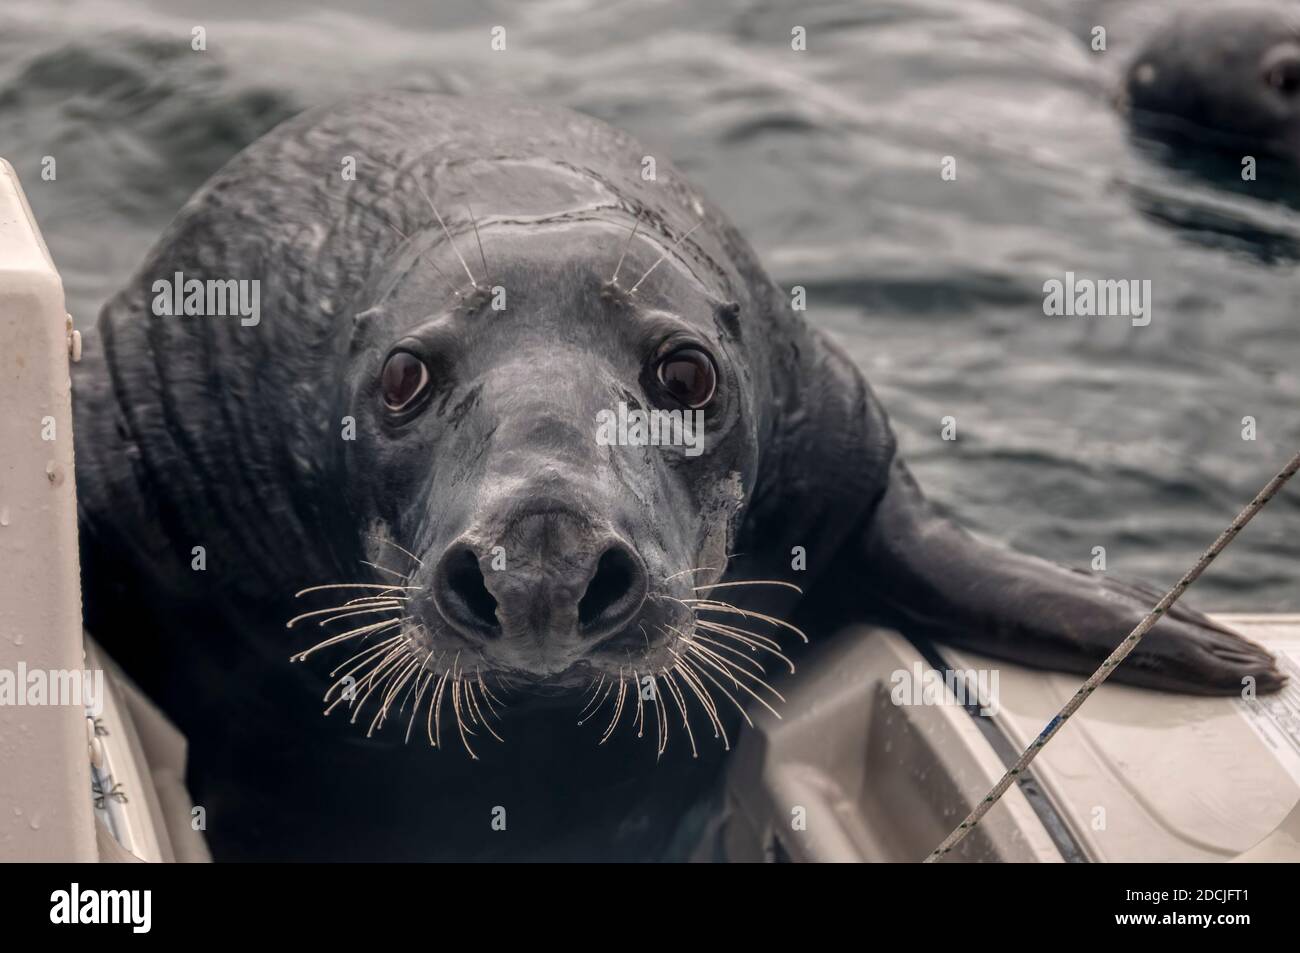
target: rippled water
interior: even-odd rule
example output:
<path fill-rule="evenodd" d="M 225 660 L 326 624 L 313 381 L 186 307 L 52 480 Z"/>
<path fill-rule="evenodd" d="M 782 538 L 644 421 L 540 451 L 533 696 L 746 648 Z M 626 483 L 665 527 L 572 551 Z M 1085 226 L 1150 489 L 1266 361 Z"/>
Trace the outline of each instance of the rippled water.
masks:
<path fill-rule="evenodd" d="M 0 2 L 0 151 L 16 165 L 63 275 L 74 312 L 83 325 L 132 268 L 189 193 L 241 146 L 301 108 L 391 83 L 467 93 L 489 91 L 563 103 L 621 125 L 690 172 L 748 234 L 779 281 L 808 287 L 811 319 L 844 342 L 881 395 L 924 486 L 977 531 L 1060 561 L 1085 564 L 1094 545 L 1107 547 L 1110 569 L 1169 583 L 1300 443 L 1300 213 L 1285 204 L 1216 188 L 1173 168 L 1129 137 L 1110 104 L 1115 78 L 1141 36 L 1181 3 L 959 0 L 824 3 L 550 0 L 513 6 L 475 2 L 374 4 L 365 16 L 333 3 Z M 1201 606 L 1253 610 L 1300 609 L 1296 585 L 1300 500 L 1299 486 L 1277 501 L 1198 586 Z M 1042 283 L 1067 271 L 1100 277 L 1151 279 L 1154 319 L 1143 329 L 1122 318 L 1048 318 L 1042 314 Z M 1094 54 L 1086 42 L 1095 24 L 1106 25 L 1109 51 Z M 489 50 L 489 27 L 507 27 L 507 52 Z M 808 52 L 790 51 L 790 28 L 808 29 Z M 957 417 L 959 441 L 940 440 L 940 418 Z M 57 182 L 39 179 L 43 155 L 57 157 Z M 190 30 L 206 27 L 208 52 L 190 51 Z M 957 181 L 939 180 L 944 155 L 958 158 Z M 1245 415 L 1258 420 L 1258 440 L 1240 438 Z"/>

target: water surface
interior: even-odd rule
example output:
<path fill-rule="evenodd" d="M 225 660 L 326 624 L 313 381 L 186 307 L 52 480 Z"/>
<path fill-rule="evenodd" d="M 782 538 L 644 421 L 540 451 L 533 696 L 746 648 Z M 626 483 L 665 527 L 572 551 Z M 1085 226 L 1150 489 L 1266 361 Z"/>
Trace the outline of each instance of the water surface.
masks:
<path fill-rule="evenodd" d="M 1300 213 L 1284 204 L 1217 187 L 1167 165 L 1157 151 L 1130 140 L 1110 103 L 1116 76 L 1143 36 L 1180 2 L 928 0 L 826 3 L 549 0 L 513 5 L 474 2 L 372 3 L 364 14 L 335 2 L 0 2 L 0 150 L 17 168 L 63 275 L 72 311 L 84 326 L 133 268 L 187 196 L 238 149 L 296 110 L 386 85 L 505 94 L 566 104 L 624 127 L 685 169 L 732 215 L 780 282 L 808 288 L 809 318 L 846 345 L 890 410 L 904 450 L 929 493 L 979 533 L 1063 562 L 1087 565 L 1093 546 L 1105 546 L 1110 569 L 1169 585 L 1300 443 L 1300 282 Z M 1274 503 L 1196 587 L 1202 607 L 1259 611 L 1296 610 L 1300 486 Z M 1042 283 L 1065 273 L 1152 281 L 1153 319 L 1144 329 L 1122 318 L 1044 317 Z M 507 52 L 490 51 L 489 29 L 506 26 Z M 57 157 L 57 181 L 40 181 L 43 155 Z M 941 157 L 957 158 L 957 181 L 940 181 Z M 807 28 L 807 52 L 790 50 L 792 26 Z M 1092 26 L 1105 25 L 1108 50 L 1090 50 Z M 194 25 L 207 29 L 208 51 L 189 49 Z M 959 440 L 939 439 L 943 417 L 956 417 Z M 1242 417 L 1256 418 L 1258 439 L 1242 440 Z"/>

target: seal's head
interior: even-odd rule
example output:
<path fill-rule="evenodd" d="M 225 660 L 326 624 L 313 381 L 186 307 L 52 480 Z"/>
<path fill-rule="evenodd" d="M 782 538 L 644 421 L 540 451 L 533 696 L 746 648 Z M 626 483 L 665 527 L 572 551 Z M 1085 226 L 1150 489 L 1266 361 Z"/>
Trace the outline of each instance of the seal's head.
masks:
<path fill-rule="evenodd" d="M 727 653 L 694 640 L 695 612 L 722 574 L 759 456 L 750 372 L 736 330 L 740 308 L 695 256 L 682 254 L 681 232 L 636 226 L 631 216 L 612 214 L 547 222 L 459 221 L 412 236 L 364 295 L 352 332 L 338 401 L 368 439 L 341 442 L 351 512 L 368 514 L 366 556 L 394 587 L 364 593 L 351 610 L 375 609 L 375 634 L 388 637 L 393 672 L 435 682 L 445 674 L 486 695 L 494 683 L 566 692 L 603 681 L 618 688 L 675 672 L 687 692 L 730 670 Z"/>
<path fill-rule="evenodd" d="M 1264 6 L 1204 9 L 1190 14 L 1183 13 L 1161 28 L 1127 68 L 1122 99 L 1138 132 L 1155 138 L 1233 152 L 1262 151 L 1300 160 L 1300 12 L 1293 7 Z"/>

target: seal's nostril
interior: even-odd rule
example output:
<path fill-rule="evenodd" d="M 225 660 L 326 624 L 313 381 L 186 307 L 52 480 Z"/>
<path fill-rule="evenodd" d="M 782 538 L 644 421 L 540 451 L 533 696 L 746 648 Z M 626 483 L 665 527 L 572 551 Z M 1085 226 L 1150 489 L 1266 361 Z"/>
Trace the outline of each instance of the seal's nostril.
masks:
<path fill-rule="evenodd" d="M 465 633 L 485 637 L 495 637 L 501 633 L 497 617 L 497 602 L 488 590 L 475 553 L 468 546 L 460 545 L 448 550 L 438 568 L 434 599 L 447 620 Z"/>
<path fill-rule="evenodd" d="M 645 573 L 639 559 L 622 544 L 615 544 L 606 549 L 599 559 L 596 570 L 578 607 L 579 623 L 585 635 L 605 635 L 627 623 L 643 603 L 646 591 Z"/>

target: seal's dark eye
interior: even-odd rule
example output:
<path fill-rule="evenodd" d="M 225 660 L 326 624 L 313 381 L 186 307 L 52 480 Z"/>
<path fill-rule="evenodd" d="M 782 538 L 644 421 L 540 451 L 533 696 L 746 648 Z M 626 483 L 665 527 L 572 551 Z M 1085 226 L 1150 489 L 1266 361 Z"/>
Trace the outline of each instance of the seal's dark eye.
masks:
<path fill-rule="evenodd" d="M 1286 42 L 1275 47 L 1265 54 L 1262 64 L 1263 75 L 1266 83 L 1284 96 L 1293 96 L 1300 92 L 1300 44 L 1293 42 Z"/>
<path fill-rule="evenodd" d="M 429 383 L 429 374 L 425 363 L 408 351 L 396 351 L 388 357 L 381 373 L 381 388 L 384 401 L 389 410 L 398 411 L 407 408 L 423 391 Z"/>
<path fill-rule="evenodd" d="M 657 377 L 664 390 L 678 402 L 692 409 L 702 408 L 712 400 L 716 387 L 716 371 L 712 360 L 707 354 L 698 349 L 687 347 L 673 352 L 661 360 L 657 367 Z"/>

